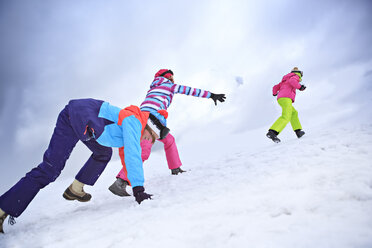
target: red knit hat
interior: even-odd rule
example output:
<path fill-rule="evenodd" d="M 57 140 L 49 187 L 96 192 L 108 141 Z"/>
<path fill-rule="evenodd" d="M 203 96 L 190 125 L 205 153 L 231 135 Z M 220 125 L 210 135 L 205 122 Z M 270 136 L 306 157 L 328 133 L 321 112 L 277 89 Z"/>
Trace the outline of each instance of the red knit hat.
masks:
<path fill-rule="evenodd" d="M 172 71 L 168 69 L 160 69 L 155 75 L 155 77 L 164 77 L 168 79 L 170 79 L 168 78 L 172 75 L 174 75 Z"/>

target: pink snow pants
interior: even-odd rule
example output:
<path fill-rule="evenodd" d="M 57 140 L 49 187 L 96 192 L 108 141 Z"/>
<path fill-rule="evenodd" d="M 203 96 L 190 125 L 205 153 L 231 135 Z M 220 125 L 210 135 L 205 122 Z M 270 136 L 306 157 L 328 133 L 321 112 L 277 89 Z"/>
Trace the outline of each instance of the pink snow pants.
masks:
<path fill-rule="evenodd" d="M 177 147 L 175 142 L 175 138 L 169 133 L 166 137 L 166 138 L 162 140 L 157 140 L 164 144 L 164 148 L 169 169 L 174 169 L 179 168 L 182 164 L 180 160 Z M 142 140 L 141 143 L 142 154 L 141 155 L 143 163 L 146 159 L 147 161 L 149 157 L 151 152 L 152 144 L 149 140 Z M 122 168 L 116 177 L 117 178 L 121 178 L 124 180 L 128 181 L 123 169 Z"/>

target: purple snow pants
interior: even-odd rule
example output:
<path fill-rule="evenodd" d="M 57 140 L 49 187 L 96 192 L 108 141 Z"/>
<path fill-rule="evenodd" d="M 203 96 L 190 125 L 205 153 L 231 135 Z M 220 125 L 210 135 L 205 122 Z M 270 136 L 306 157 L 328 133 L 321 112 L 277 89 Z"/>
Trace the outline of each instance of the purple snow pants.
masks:
<path fill-rule="evenodd" d="M 48 147 L 44 154 L 43 161 L 29 172 L 9 190 L 0 197 L 0 208 L 8 214 L 12 216 L 19 217 L 40 190 L 50 183 L 55 181 L 60 174 L 64 167 L 66 162 L 79 139 L 72 125 L 69 114 L 69 103 L 61 112 L 58 117 L 54 131 Z M 94 138 L 86 141 L 82 141 L 93 153 L 78 173 L 75 178 L 84 184 L 93 185 L 97 180 L 111 158 L 112 154 L 112 148 L 103 146 L 97 143 Z M 102 102 L 90 102 L 96 104 L 96 108 L 99 112 L 99 106 L 103 103 Z M 98 119 L 98 112 L 96 116 L 91 116 Z M 88 99 L 92 101 L 97 100 Z"/>

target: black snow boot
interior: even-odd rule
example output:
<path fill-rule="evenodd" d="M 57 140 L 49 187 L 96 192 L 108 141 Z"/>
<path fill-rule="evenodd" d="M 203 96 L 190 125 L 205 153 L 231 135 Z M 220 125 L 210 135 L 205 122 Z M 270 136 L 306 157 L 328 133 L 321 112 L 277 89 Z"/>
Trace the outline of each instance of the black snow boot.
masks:
<path fill-rule="evenodd" d="M 295 132 L 298 138 L 300 138 L 306 133 L 302 130 L 300 129 L 296 129 L 298 130 L 295 130 Z"/>
<path fill-rule="evenodd" d="M 116 178 L 118 179 L 109 187 L 109 190 L 114 194 L 122 197 L 126 196 L 130 196 L 130 195 L 126 190 L 126 186 L 130 185 L 129 184 L 128 182 L 120 178 Z"/>
<path fill-rule="evenodd" d="M 179 168 L 173 169 L 171 169 L 171 174 L 174 175 L 178 175 L 179 173 L 183 173 L 187 171 L 182 170 L 179 166 Z"/>
<path fill-rule="evenodd" d="M 277 131 L 270 129 L 269 129 L 268 133 L 265 135 L 276 143 L 279 143 L 280 141 L 280 140 L 277 136 L 279 133 Z"/>
<path fill-rule="evenodd" d="M 0 233 L 4 233 L 3 228 L 3 224 L 8 215 L 9 214 L 2 214 L 4 215 L 0 216 Z"/>

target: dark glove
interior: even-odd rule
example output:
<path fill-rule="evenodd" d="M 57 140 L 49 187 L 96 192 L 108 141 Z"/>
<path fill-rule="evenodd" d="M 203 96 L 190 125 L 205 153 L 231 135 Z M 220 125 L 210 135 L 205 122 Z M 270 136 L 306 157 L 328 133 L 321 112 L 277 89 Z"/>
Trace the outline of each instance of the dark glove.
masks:
<path fill-rule="evenodd" d="M 226 94 L 217 94 L 211 93 L 210 99 L 211 98 L 215 103 L 216 106 L 217 104 L 217 100 L 221 102 L 224 102 L 226 98 L 225 95 Z"/>
<path fill-rule="evenodd" d="M 135 198 L 139 205 L 143 200 L 150 199 L 151 199 L 151 196 L 153 195 L 145 193 L 144 190 L 145 190 L 143 186 L 137 186 L 133 188 L 133 194 Z"/>
<path fill-rule="evenodd" d="M 183 173 L 187 171 L 182 170 L 179 166 L 179 168 L 173 169 L 171 169 L 171 174 L 174 175 L 178 175 L 179 173 Z"/>
<path fill-rule="evenodd" d="M 274 97 L 278 95 L 277 94 L 273 94 Z"/>
<path fill-rule="evenodd" d="M 306 89 L 306 86 L 305 85 L 301 85 L 300 89 L 298 90 L 302 91 Z"/>

